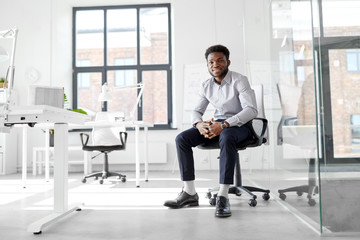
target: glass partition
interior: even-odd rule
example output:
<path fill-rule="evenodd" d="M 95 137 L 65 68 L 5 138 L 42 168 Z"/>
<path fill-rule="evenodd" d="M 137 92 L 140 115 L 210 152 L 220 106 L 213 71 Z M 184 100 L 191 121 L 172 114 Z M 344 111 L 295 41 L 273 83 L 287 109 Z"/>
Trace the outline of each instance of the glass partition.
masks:
<path fill-rule="evenodd" d="M 322 231 L 334 234 L 349 234 L 360 235 L 360 213 L 359 194 L 356 190 L 360 182 L 360 157 L 358 141 L 360 104 L 359 82 L 360 78 L 359 58 L 360 46 L 360 30 L 359 19 L 357 14 L 360 10 L 360 1 L 356 0 L 343 1 L 337 0 L 323 0 L 317 2 L 317 14 L 319 19 L 318 36 L 314 38 L 315 51 L 319 58 L 318 71 L 321 100 L 321 105 L 322 112 L 320 121 L 323 134 L 321 140 L 322 144 L 320 161 L 321 205 L 321 211 Z"/>
<path fill-rule="evenodd" d="M 265 148 L 265 155 L 262 159 L 263 168 L 267 173 L 257 178 L 253 173 L 250 178 L 261 186 L 269 187 L 276 203 L 291 211 L 310 226 L 309 231 L 321 232 L 321 221 L 320 214 L 321 206 L 319 168 L 319 158 L 321 154 L 318 150 L 321 129 L 319 124 L 318 111 L 319 107 L 318 80 L 316 76 L 317 62 L 318 62 L 314 44 L 314 29 L 313 25 L 315 21 L 313 14 L 313 4 L 311 0 L 298 1 L 286 0 L 258 1 L 246 1 L 246 17 L 245 42 L 258 45 L 246 50 L 248 76 L 252 84 L 264 84 L 265 113 L 269 123 L 269 143 Z M 256 5 L 262 3 L 261 16 Z M 247 11 L 251 8 L 257 11 Z M 263 22 L 258 20 L 264 18 Z"/>
<path fill-rule="evenodd" d="M 260 156 L 261 161 L 260 166 L 271 174 L 259 176 L 251 173 L 251 179 L 261 186 L 269 187 L 275 201 L 285 207 L 309 225 L 309 230 L 325 234 L 335 235 L 344 233 L 358 235 L 360 231 L 360 208 L 358 188 L 360 181 L 360 28 L 358 13 L 360 9 L 360 0 L 276 0 L 270 1 L 258 0 L 256 1 L 246 1 L 245 26 L 246 57 L 247 71 L 251 84 L 264 84 L 265 114 L 269 122 L 269 144 L 265 148 L 265 156 Z M 262 3 L 261 17 L 258 10 L 247 10 Z"/>

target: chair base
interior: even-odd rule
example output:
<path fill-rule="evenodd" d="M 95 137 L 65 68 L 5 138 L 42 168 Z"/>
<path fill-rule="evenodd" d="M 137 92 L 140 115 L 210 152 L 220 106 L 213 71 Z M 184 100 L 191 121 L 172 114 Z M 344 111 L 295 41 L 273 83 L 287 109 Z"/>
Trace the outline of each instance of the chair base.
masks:
<path fill-rule="evenodd" d="M 262 198 L 266 201 L 270 199 L 270 190 L 249 186 L 238 186 L 234 185 L 236 186 L 230 186 L 228 193 L 230 194 L 234 194 L 237 196 L 241 196 L 243 192 L 251 197 L 248 201 L 248 204 L 254 208 L 257 204 L 257 196 L 252 192 L 263 192 Z M 217 193 L 212 196 L 211 192 L 215 192 L 219 191 L 219 187 L 215 187 L 215 188 L 208 189 L 207 198 L 208 196 L 210 205 L 214 206 L 216 205 L 216 201 Z"/>
<path fill-rule="evenodd" d="M 289 188 L 283 189 L 278 190 L 279 196 L 279 197 L 281 200 L 285 200 L 286 198 L 286 192 L 296 192 L 298 196 L 302 196 L 304 194 L 302 193 L 307 193 L 308 203 L 310 206 L 314 206 L 316 203 L 315 199 L 314 199 L 311 197 L 317 194 L 318 194 L 318 186 L 312 185 L 300 185 L 302 186 L 297 186 Z"/>
<path fill-rule="evenodd" d="M 100 172 L 96 172 L 85 176 L 84 177 L 82 180 L 83 183 L 86 183 L 86 179 L 89 178 L 94 177 L 96 181 L 100 176 L 101 178 L 99 182 L 101 184 L 103 184 L 103 180 L 109 178 L 107 177 L 117 176 L 122 182 L 126 182 L 126 175 L 120 174 L 120 173 L 105 171 L 104 170 Z"/>
<path fill-rule="evenodd" d="M 315 168 L 315 160 L 314 158 L 310 158 L 309 165 L 308 173 L 309 175 L 308 180 L 308 184 L 306 185 L 302 185 L 278 190 L 280 200 L 285 200 L 286 198 L 286 192 L 296 192 L 298 196 L 302 196 L 304 194 L 302 193 L 307 193 L 308 203 L 310 206 L 314 206 L 317 202 L 311 197 L 313 196 L 317 194 L 318 194 L 318 186 L 316 185 Z"/>

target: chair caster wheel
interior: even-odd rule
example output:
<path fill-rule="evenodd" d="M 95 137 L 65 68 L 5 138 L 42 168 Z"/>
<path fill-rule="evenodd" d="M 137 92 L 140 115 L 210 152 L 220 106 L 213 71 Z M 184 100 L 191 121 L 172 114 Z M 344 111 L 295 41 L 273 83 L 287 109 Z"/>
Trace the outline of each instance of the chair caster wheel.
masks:
<path fill-rule="evenodd" d="M 102 179 L 98 181 L 100 182 L 98 183 L 103 184 L 104 180 Z"/>
<path fill-rule="evenodd" d="M 87 179 L 86 181 L 86 178 L 83 178 L 82 181 L 82 183 L 86 183 Z"/>
<path fill-rule="evenodd" d="M 281 200 L 285 200 L 286 199 L 286 195 L 284 193 L 280 193 L 279 196 L 279 197 Z"/>
<path fill-rule="evenodd" d="M 303 194 L 303 192 L 298 191 L 296 192 L 298 196 L 302 196 Z"/>
<path fill-rule="evenodd" d="M 42 233 L 42 231 L 38 231 L 40 232 L 33 232 L 33 234 L 38 235 Z"/>
<path fill-rule="evenodd" d="M 99 177 L 95 176 L 94 180 L 98 180 L 98 178 Z"/>
<path fill-rule="evenodd" d="M 209 202 L 211 206 L 215 206 L 216 204 L 216 198 L 211 198 L 210 197 Z"/>
<path fill-rule="evenodd" d="M 211 199 L 212 195 L 211 192 L 207 192 L 206 194 L 206 198 Z"/>
<path fill-rule="evenodd" d="M 248 203 L 251 207 L 255 207 L 257 205 L 257 201 L 254 199 L 250 199 L 248 202 Z"/>
<path fill-rule="evenodd" d="M 266 201 L 270 199 L 270 197 L 269 193 L 264 193 L 262 196 L 262 198 Z"/>
<path fill-rule="evenodd" d="M 121 182 L 126 182 L 126 177 L 121 177 Z"/>
<path fill-rule="evenodd" d="M 317 202 L 313 199 L 309 199 L 308 202 L 308 203 L 310 206 L 314 206 L 316 203 Z"/>

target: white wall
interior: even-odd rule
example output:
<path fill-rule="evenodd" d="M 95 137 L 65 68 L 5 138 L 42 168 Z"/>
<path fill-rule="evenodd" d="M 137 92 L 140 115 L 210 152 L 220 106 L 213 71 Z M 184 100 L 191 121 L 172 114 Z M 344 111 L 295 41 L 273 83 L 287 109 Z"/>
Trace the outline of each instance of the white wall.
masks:
<path fill-rule="evenodd" d="M 168 170 L 172 169 L 176 154 L 175 150 L 174 139 L 178 133 L 188 127 L 183 121 L 184 72 L 184 64 L 205 64 L 204 53 L 207 47 L 214 44 L 224 44 L 230 49 L 231 69 L 246 74 L 246 60 L 245 55 L 251 55 L 251 50 L 247 49 L 245 54 L 244 29 L 244 12 L 245 1 L 248 6 L 251 1 L 227 0 L 198 0 L 140 1 L 120 0 L 116 1 L 104 0 L 100 1 L 88 0 L 14 0 L 10 1 L 1 1 L 0 29 L 7 29 L 15 26 L 19 28 L 18 45 L 16 53 L 16 81 L 14 87 L 21 97 L 17 100 L 21 104 L 26 104 L 27 88 L 31 83 L 64 87 L 68 97 L 71 103 L 72 71 L 72 6 L 112 5 L 131 4 L 171 3 L 172 15 L 173 57 L 173 104 L 175 130 L 168 130 L 150 131 L 149 141 L 166 141 L 168 148 L 168 163 L 150 166 L 150 169 Z M 203 160 L 198 161 L 197 169 L 210 169 L 217 168 L 217 161 L 212 159 L 214 154 L 196 151 L 196 156 Z M 35 82 L 30 82 L 26 75 L 30 70 L 39 72 L 39 79 Z M 19 156 L 21 156 L 21 142 L 19 142 Z M 27 158 L 31 161 L 31 154 L 30 150 Z M 31 150 L 33 142 L 32 140 L 28 149 Z M 36 137 L 35 133 L 30 136 Z"/>

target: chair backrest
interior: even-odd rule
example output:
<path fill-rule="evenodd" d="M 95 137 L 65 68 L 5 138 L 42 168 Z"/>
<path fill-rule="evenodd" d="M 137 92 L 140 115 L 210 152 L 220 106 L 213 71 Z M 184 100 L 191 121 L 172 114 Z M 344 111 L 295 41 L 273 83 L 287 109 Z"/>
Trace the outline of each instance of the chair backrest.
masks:
<path fill-rule="evenodd" d="M 104 127 L 94 127 L 92 131 L 92 137 L 93 145 L 106 146 L 118 145 L 121 144 L 120 139 L 119 132 L 126 132 L 126 128 L 124 127 L 110 127 L 112 128 Z M 104 112 L 99 112 L 96 114 L 95 121 L 98 122 L 115 122 L 117 114 L 116 113 Z"/>
<path fill-rule="evenodd" d="M 256 85 L 252 85 L 251 87 L 254 91 L 256 99 L 258 113 L 257 117 L 260 118 L 267 118 L 265 117 L 264 100 L 264 95 L 263 86 L 262 84 L 258 84 Z M 259 136 L 261 132 L 263 126 L 261 122 L 259 122 L 253 121 L 253 127 L 255 131 Z M 266 131 L 264 135 L 265 140 L 266 138 L 266 142 L 267 146 L 269 144 L 268 133 L 268 129 L 266 129 Z"/>
<path fill-rule="evenodd" d="M 277 134 L 277 143 L 278 145 L 282 145 L 283 141 L 283 136 L 282 129 L 283 125 L 297 125 L 297 118 L 298 104 L 301 94 L 301 88 L 299 87 L 282 84 L 278 83 L 277 85 L 277 89 L 279 98 L 281 104 L 282 112 L 282 116 L 280 121 L 278 125 Z"/>
<path fill-rule="evenodd" d="M 256 147 L 261 145 L 264 143 L 268 144 L 268 132 L 267 127 L 262 138 L 258 138 L 255 136 L 247 139 L 243 142 L 237 145 L 237 149 L 240 150 L 246 149 L 248 147 Z M 263 86 L 264 85 L 261 84 L 257 85 L 253 85 L 250 87 L 254 90 L 256 100 L 258 113 L 257 118 L 265 119 L 264 103 L 263 99 Z M 256 135 L 261 136 L 264 126 L 264 122 L 261 120 L 253 120 L 251 123 L 253 129 L 256 134 Z M 212 142 L 203 144 L 196 146 L 200 149 L 219 149 L 219 143 L 217 142 Z M 265 120 L 266 121 L 266 125 L 267 125 L 267 121 Z M 261 140 L 265 139 L 265 141 Z"/>
<path fill-rule="evenodd" d="M 265 118 L 264 104 L 263 91 L 263 85 L 261 84 L 257 84 L 259 85 L 252 85 L 251 87 L 254 91 L 256 99 L 258 113 L 257 117 L 261 118 Z"/>

